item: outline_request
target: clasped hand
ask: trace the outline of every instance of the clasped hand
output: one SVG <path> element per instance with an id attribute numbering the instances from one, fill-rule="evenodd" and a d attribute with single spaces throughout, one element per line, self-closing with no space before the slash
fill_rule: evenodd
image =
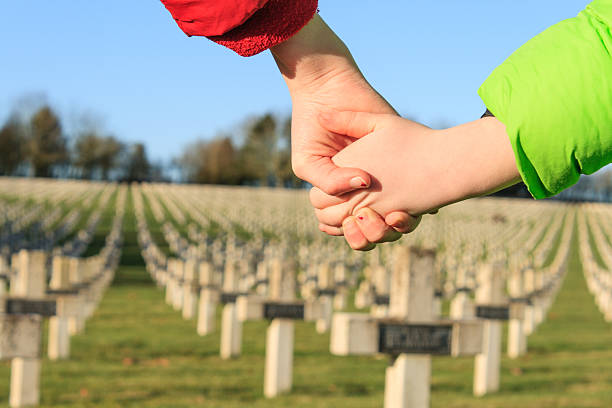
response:
<path id="1" fill-rule="evenodd" d="M 520 180 L 511 146 L 502 123 L 494 118 L 486 118 L 444 130 L 434 130 L 422 125 L 399 117 L 393 108 L 366 81 L 347 48 L 319 16 L 315 15 L 311 21 L 294 36 L 270 49 L 288 87 L 293 104 L 292 119 L 292 163 L 295 174 L 315 186 L 310 195 L 322 231 L 332 235 L 343 235 L 353 249 L 370 250 L 375 243 L 395 240 L 417 227 L 422 215 L 454 202 L 495 191 Z"/>
<path id="2" fill-rule="evenodd" d="M 435 177 L 436 169 L 429 169 L 423 159 L 430 157 L 424 150 L 430 148 L 429 144 L 435 133 L 427 127 L 391 114 L 376 114 L 346 111 L 342 112 L 330 111 L 318 115 L 319 124 L 328 131 L 356 140 L 335 155 L 332 160 L 337 166 L 358 168 L 368 172 L 372 181 L 369 188 L 338 195 L 327 194 L 319 188 L 313 187 L 310 194 L 310 199 L 320 224 L 318 228 L 331 235 L 343 235 L 352 248 L 358 250 L 370 250 L 378 243 L 397 240 L 404 233 L 412 232 L 418 225 L 422 214 L 433 211 L 440 200 L 432 190 L 431 177 Z M 419 163 L 420 169 L 409 163 Z"/>
<path id="3" fill-rule="evenodd" d="M 400 232 L 410 232 L 418 225 L 421 215 L 435 212 L 443 206 L 469 198 L 488 194 L 518 182 L 520 178 L 514 159 L 514 154 L 503 123 L 493 117 L 484 118 L 446 129 L 435 130 L 396 115 L 341 111 L 319 115 L 320 125 L 332 133 L 353 137 L 355 141 L 339 152 L 331 160 L 340 167 L 355 167 L 368 172 L 372 180 L 369 189 L 357 190 L 341 195 L 330 195 L 316 187 L 311 190 L 310 198 L 320 223 L 320 229 L 332 235 L 343 235 L 353 249 L 366 250 L 372 248 L 374 243 L 397 239 L 399 235 L 389 234 L 389 226 Z"/>

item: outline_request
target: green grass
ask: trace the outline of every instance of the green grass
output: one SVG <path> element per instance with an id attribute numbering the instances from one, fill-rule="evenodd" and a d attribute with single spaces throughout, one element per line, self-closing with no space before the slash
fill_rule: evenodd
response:
<path id="1" fill-rule="evenodd" d="M 115 280 L 83 334 L 73 337 L 71 360 L 58 362 L 43 361 L 41 400 L 43 407 L 288 407 L 382 407 L 386 359 L 371 357 L 335 357 L 328 354 L 329 336 L 316 334 L 312 323 L 296 323 L 293 389 L 291 394 L 272 400 L 265 399 L 262 393 L 266 322 L 249 322 L 243 326 L 243 355 L 236 360 L 224 361 L 218 357 L 219 331 L 203 338 L 196 335 L 195 321 L 183 321 L 179 314 L 164 303 L 162 290 L 157 289 L 144 270 L 136 241 L 134 218 L 128 206 L 125 228 L 125 243 L 121 265 Z M 434 357 L 432 383 L 432 407 L 612 407 L 612 325 L 605 323 L 586 288 L 574 239 L 568 274 L 547 319 L 529 339 L 529 354 L 517 360 L 502 359 L 501 392 L 481 398 L 472 397 L 473 358 Z M 9 364 L 0 365 L 0 402 L 8 401 Z"/>

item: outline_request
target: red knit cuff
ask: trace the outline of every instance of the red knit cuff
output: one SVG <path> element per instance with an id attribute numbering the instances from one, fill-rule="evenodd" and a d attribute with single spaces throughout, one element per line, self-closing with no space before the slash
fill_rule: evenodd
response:
<path id="1" fill-rule="evenodd" d="M 222 35 L 246 22 L 249 18 L 266 4 L 268 0 L 161 0 L 180 28 L 189 36 L 209 36 Z"/>
<path id="2" fill-rule="evenodd" d="M 255 12 L 245 23 L 222 35 L 207 37 L 211 40 L 231 49 L 240 55 L 245 57 L 254 55 L 263 51 L 286 40 L 295 34 L 309 22 L 317 11 L 318 0 L 269 0 L 264 7 Z"/>

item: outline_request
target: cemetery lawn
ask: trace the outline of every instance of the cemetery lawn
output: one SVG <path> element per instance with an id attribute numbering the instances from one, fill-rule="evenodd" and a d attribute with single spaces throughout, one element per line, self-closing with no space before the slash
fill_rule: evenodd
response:
<path id="1" fill-rule="evenodd" d="M 333 357 L 329 353 L 329 336 L 316 334 L 313 323 L 296 322 L 293 390 L 291 394 L 270 401 L 262 397 L 266 322 L 249 322 L 244 325 L 242 358 L 225 362 L 218 357 L 219 331 L 203 338 L 197 335 L 195 321 L 183 321 L 179 313 L 164 303 L 163 294 L 148 277 L 137 246 L 134 219 L 130 205 L 126 213 L 125 242 L 120 269 L 94 316 L 86 324 L 85 332 L 72 338 L 70 360 L 58 362 L 43 361 L 41 385 L 41 406 L 46 407 L 266 407 L 382 407 L 386 358 Z M 529 339 L 529 353 L 518 360 L 502 359 L 501 392 L 480 399 L 472 396 L 473 358 L 434 357 L 432 383 L 432 407 L 612 407 L 612 324 L 605 323 L 586 288 L 574 239 L 568 274 L 547 319 Z M 0 406 L 7 406 L 9 386 L 9 363 L 0 364 Z"/>

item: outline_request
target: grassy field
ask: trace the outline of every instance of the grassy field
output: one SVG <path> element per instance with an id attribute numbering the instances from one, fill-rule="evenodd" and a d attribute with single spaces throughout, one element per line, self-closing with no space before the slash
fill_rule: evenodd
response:
<path id="1" fill-rule="evenodd" d="M 219 332 L 202 338 L 196 334 L 195 321 L 183 321 L 179 314 L 164 303 L 162 291 L 155 286 L 146 273 L 137 247 L 134 220 L 128 208 L 125 227 L 125 244 L 121 265 L 115 280 L 83 334 L 73 337 L 71 360 L 61 362 L 43 361 L 42 386 L 42 406 L 49 407 L 257 407 L 381 407 L 383 399 L 385 359 L 330 356 L 328 351 L 329 336 L 316 334 L 313 323 L 297 323 L 294 365 L 294 388 L 292 394 L 272 400 L 265 399 L 262 394 L 265 335 L 265 322 L 245 323 L 243 334 L 243 355 L 238 360 L 224 361 L 218 357 Z M 569 273 L 547 319 L 529 339 L 529 354 L 518 360 L 503 359 L 500 393 L 479 399 L 472 396 L 473 358 L 434 358 L 432 385 L 432 407 L 612 407 L 612 325 L 605 323 L 586 288 L 574 242 L 572 246 Z M 9 384 L 9 364 L 5 362 L 0 367 L 0 401 L 6 406 Z"/>

